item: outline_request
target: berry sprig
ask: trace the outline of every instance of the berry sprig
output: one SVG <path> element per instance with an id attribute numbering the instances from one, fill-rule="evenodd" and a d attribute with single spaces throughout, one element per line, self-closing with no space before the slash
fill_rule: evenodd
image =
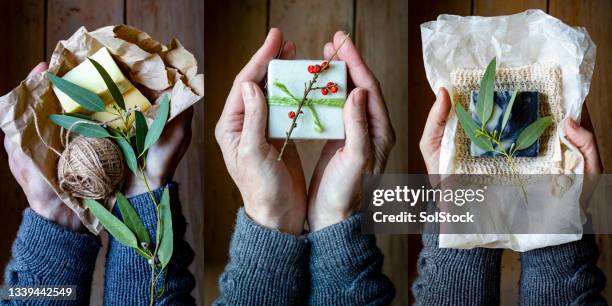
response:
<path id="1" fill-rule="evenodd" d="M 309 65 L 307 69 L 309 73 L 314 74 L 311 80 L 304 84 L 304 93 L 302 98 L 299 103 L 296 111 L 288 113 L 289 118 L 292 119 L 290 127 L 286 133 L 286 137 L 277 159 L 279 161 L 281 161 L 285 150 L 290 140 L 291 135 L 293 131 L 297 126 L 297 120 L 300 114 L 303 114 L 302 109 L 307 99 L 308 94 L 313 90 L 321 90 L 322 95 L 327 95 L 330 90 L 333 94 L 338 91 L 338 86 L 336 83 L 330 82 L 324 87 L 314 87 L 320 74 L 325 71 L 331 66 L 330 63 L 337 56 L 338 52 L 348 38 L 350 34 L 347 34 L 339 46 L 328 60 L 324 61 L 319 65 Z"/>

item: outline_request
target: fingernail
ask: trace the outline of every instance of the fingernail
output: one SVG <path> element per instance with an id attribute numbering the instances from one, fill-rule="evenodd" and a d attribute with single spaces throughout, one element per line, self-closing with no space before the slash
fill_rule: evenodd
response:
<path id="1" fill-rule="evenodd" d="M 253 85 L 249 82 L 244 82 L 241 84 L 243 100 L 244 99 L 249 99 L 253 97 L 254 97 L 255 93 L 253 87 Z"/>

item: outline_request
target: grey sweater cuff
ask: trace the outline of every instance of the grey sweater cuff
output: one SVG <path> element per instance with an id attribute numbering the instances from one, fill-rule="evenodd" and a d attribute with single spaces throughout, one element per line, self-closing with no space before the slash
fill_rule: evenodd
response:
<path id="1" fill-rule="evenodd" d="M 366 259 L 373 256 L 377 257 L 381 255 L 376 245 L 375 236 L 361 233 L 361 214 L 356 214 L 341 222 L 327 227 L 309 234 L 308 238 L 311 243 L 311 250 L 310 267 L 319 271 L 334 271 L 334 273 L 343 273 L 347 277 L 353 277 L 363 272 L 361 267 Z"/>
<path id="2" fill-rule="evenodd" d="M 97 254 L 101 246 L 101 243 L 99 238 L 89 233 L 78 233 L 62 227 L 44 218 L 37 214 L 28 207 L 24 213 L 22 224 L 18 231 L 16 240 L 13 247 L 13 258 L 18 259 L 20 263 L 27 267 L 31 267 L 38 266 L 37 270 L 44 270 L 46 274 L 50 275 L 57 274 L 63 274 L 67 271 L 74 271 L 78 274 L 85 273 L 92 270 Z M 40 269 L 41 265 L 46 268 Z"/>
<path id="3" fill-rule="evenodd" d="M 292 274 L 303 268 L 302 266 L 305 259 L 308 242 L 305 237 L 289 235 L 284 233 L 266 228 L 257 224 L 248 216 L 242 207 L 238 212 L 238 214 L 230 249 L 230 255 L 233 261 L 251 269 L 264 270 L 282 275 Z M 268 260 L 273 257 L 275 260 Z"/>

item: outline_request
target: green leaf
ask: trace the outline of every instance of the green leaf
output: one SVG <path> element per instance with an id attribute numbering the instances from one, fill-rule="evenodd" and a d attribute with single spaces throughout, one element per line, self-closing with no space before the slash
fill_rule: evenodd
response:
<path id="1" fill-rule="evenodd" d="M 159 107 L 155 118 L 150 128 L 147 133 L 145 138 L 143 151 L 148 150 L 160 137 L 166 123 L 169 113 L 170 105 L 170 101 L 168 95 L 164 95 Z"/>
<path id="2" fill-rule="evenodd" d="M 71 115 L 60 115 L 54 114 L 49 116 L 49 119 L 58 125 L 73 132 L 87 137 L 96 138 L 105 138 L 111 136 L 106 129 L 102 127 L 99 123 L 84 119 Z"/>
<path id="3" fill-rule="evenodd" d="M 487 67 L 484 74 L 480 84 L 480 88 L 478 94 L 476 107 L 477 115 L 481 122 L 482 130 L 485 127 L 492 114 L 494 101 L 493 102 L 494 92 L 494 85 L 496 65 L 496 58 L 493 58 Z"/>
<path id="4" fill-rule="evenodd" d="M 78 118 L 83 119 L 90 121 L 94 121 L 90 116 L 78 113 L 67 113 L 63 114 L 65 115 Z"/>
<path id="5" fill-rule="evenodd" d="M 539 119 L 532 123 L 523 130 L 519 135 L 517 139 L 515 148 L 514 152 L 525 149 L 529 147 L 537 141 L 537 140 L 552 122 L 552 116 L 546 116 Z"/>
<path id="6" fill-rule="evenodd" d="M 127 246 L 137 249 L 138 247 L 136 238 L 134 234 L 130 229 L 111 213 L 103 206 L 95 200 L 89 199 L 85 199 L 84 202 L 85 206 L 90 209 L 94 216 L 99 219 L 100 222 L 111 235 L 119 242 Z"/>
<path id="7" fill-rule="evenodd" d="M 513 107 L 514 102 L 516 97 L 518 93 L 518 90 L 515 90 L 512 95 L 510 100 L 507 106 L 503 117 L 500 133 L 500 139 L 502 135 L 508 120 Z"/>
<path id="8" fill-rule="evenodd" d="M 135 233 L 137 238 L 140 243 L 144 242 L 151 246 L 151 241 L 149 235 L 143 223 L 139 217 L 137 213 L 131 204 L 124 195 L 120 192 L 116 192 L 117 203 L 119 207 L 123 220 L 128 228 L 134 233 Z"/>
<path id="9" fill-rule="evenodd" d="M 145 138 L 148 132 L 148 127 L 144 116 L 141 111 L 136 111 L 135 113 L 136 131 L 136 144 L 138 151 L 139 155 L 144 153 Z"/>
<path id="10" fill-rule="evenodd" d="M 105 105 L 101 98 L 94 93 L 88 90 L 55 75 L 47 72 L 47 76 L 49 79 L 56 87 L 67 95 L 77 103 L 85 109 L 90 111 L 97 112 L 105 112 Z"/>
<path id="11" fill-rule="evenodd" d="M 169 188 L 165 187 L 160 203 L 160 210 L 162 227 L 161 232 L 161 240 L 158 251 L 158 257 L 163 270 L 169 262 L 172 256 L 174 243 L 173 239 L 172 218 L 170 207 L 170 201 Z"/>
<path id="12" fill-rule="evenodd" d="M 473 143 L 482 149 L 488 151 L 494 151 L 493 145 L 492 145 L 491 141 L 485 138 L 481 137 L 476 137 L 476 131 L 480 129 L 472 119 L 469 113 L 468 114 L 460 104 L 456 104 L 456 112 L 459 122 L 461 126 Z"/>
<path id="13" fill-rule="evenodd" d="M 121 92 L 110 76 L 104 68 L 96 61 L 91 58 L 89 59 L 100 75 L 104 81 L 115 102 L 121 109 L 125 110 L 125 103 Z"/>
<path id="14" fill-rule="evenodd" d="M 128 167 L 134 174 L 139 175 L 138 164 L 137 158 L 131 145 L 127 140 L 117 133 L 113 132 L 114 136 L 116 136 L 115 141 L 120 148 L 123 154 L 126 163 Z"/>

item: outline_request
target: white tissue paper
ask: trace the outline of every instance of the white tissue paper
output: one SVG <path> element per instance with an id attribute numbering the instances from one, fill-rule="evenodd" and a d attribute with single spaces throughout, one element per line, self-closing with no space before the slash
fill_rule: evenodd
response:
<path id="1" fill-rule="evenodd" d="M 596 47 L 586 30 L 581 27 L 572 27 L 540 10 L 529 10 L 513 15 L 492 17 L 441 15 L 436 20 L 421 25 L 424 64 L 427 78 L 432 90 L 437 93 L 441 86 L 451 89 L 451 72 L 455 69 L 484 69 L 492 58 L 496 56 L 498 68 L 512 68 L 535 64 L 555 65 L 560 68 L 562 77 L 562 105 L 564 118 L 570 117 L 579 122 L 584 99 L 588 93 L 595 62 Z M 508 248 L 518 251 L 523 251 L 570 242 L 581 239 L 582 234 L 517 234 L 509 235 L 487 234 L 470 235 L 462 234 L 440 234 L 439 244 L 440 248 L 472 248 L 477 247 L 500 248 Z M 453 111 L 449 117 L 445 129 L 441 147 L 439 170 L 440 174 L 454 174 L 455 136 L 458 128 L 457 119 Z M 569 152 L 580 153 L 566 139 L 562 128 L 558 128 L 554 157 L 559 159 L 564 158 L 560 146 Z M 571 169 L 565 169 L 566 173 L 583 174 L 584 163 L 580 156 L 580 161 L 574 164 Z M 577 180 L 575 186 L 581 187 L 581 180 Z"/>

